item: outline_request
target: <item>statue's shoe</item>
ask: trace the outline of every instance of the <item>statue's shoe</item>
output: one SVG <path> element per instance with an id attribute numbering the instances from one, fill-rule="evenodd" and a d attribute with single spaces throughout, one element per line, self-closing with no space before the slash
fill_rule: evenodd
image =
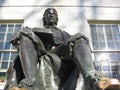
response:
<path id="1" fill-rule="evenodd" d="M 105 77 L 101 78 L 101 79 L 98 83 L 99 90 L 120 90 L 120 81 L 117 79 L 112 79 Z"/>
<path id="2" fill-rule="evenodd" d="M 11 90 L 29 90 L 26 88 L 22 88 L 16 87 L 12 87 L 8 89 Z"/>

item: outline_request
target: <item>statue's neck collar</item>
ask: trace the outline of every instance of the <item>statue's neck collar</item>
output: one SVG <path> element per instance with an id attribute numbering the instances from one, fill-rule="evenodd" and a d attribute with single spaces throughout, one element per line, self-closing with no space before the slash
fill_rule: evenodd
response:
<path id="1" fill-rule="evenodd" d="M 56 28 L 56 25 L 52 26 L 45 26 L 45 28 Z"/>

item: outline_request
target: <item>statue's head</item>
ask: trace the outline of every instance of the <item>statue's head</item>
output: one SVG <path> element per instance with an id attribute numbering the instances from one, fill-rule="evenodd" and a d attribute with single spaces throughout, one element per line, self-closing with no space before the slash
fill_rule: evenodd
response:
<path id="1" fill-rule="evenodd" d="M 43 15 L 43 25 L 46 26 L 56 26 L 58 21 L 58 15 L 56 9 L 52 8 L 47 8 L 49 9 L 46 9 Z"/>

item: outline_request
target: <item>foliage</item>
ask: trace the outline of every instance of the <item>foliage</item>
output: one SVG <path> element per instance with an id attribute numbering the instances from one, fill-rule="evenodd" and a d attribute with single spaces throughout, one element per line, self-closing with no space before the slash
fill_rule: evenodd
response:
<path id="1" fill-rule="evenodd" d="M 6 76 L 0 76 L 0 82 L 5 82 L 6 78 Z"/>

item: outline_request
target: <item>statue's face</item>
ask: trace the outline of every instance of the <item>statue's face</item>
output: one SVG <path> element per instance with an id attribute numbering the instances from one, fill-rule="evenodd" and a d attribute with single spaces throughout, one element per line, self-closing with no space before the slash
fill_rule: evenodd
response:
<path id="1" fill-rule="evenodd" d="M 48 26 L 52 26 L 56 25 L 58 20 L 58 16 L 56 10 L 51 8 L 49 9 L 47 9 L 44 14 L 44 20 Z"/>

